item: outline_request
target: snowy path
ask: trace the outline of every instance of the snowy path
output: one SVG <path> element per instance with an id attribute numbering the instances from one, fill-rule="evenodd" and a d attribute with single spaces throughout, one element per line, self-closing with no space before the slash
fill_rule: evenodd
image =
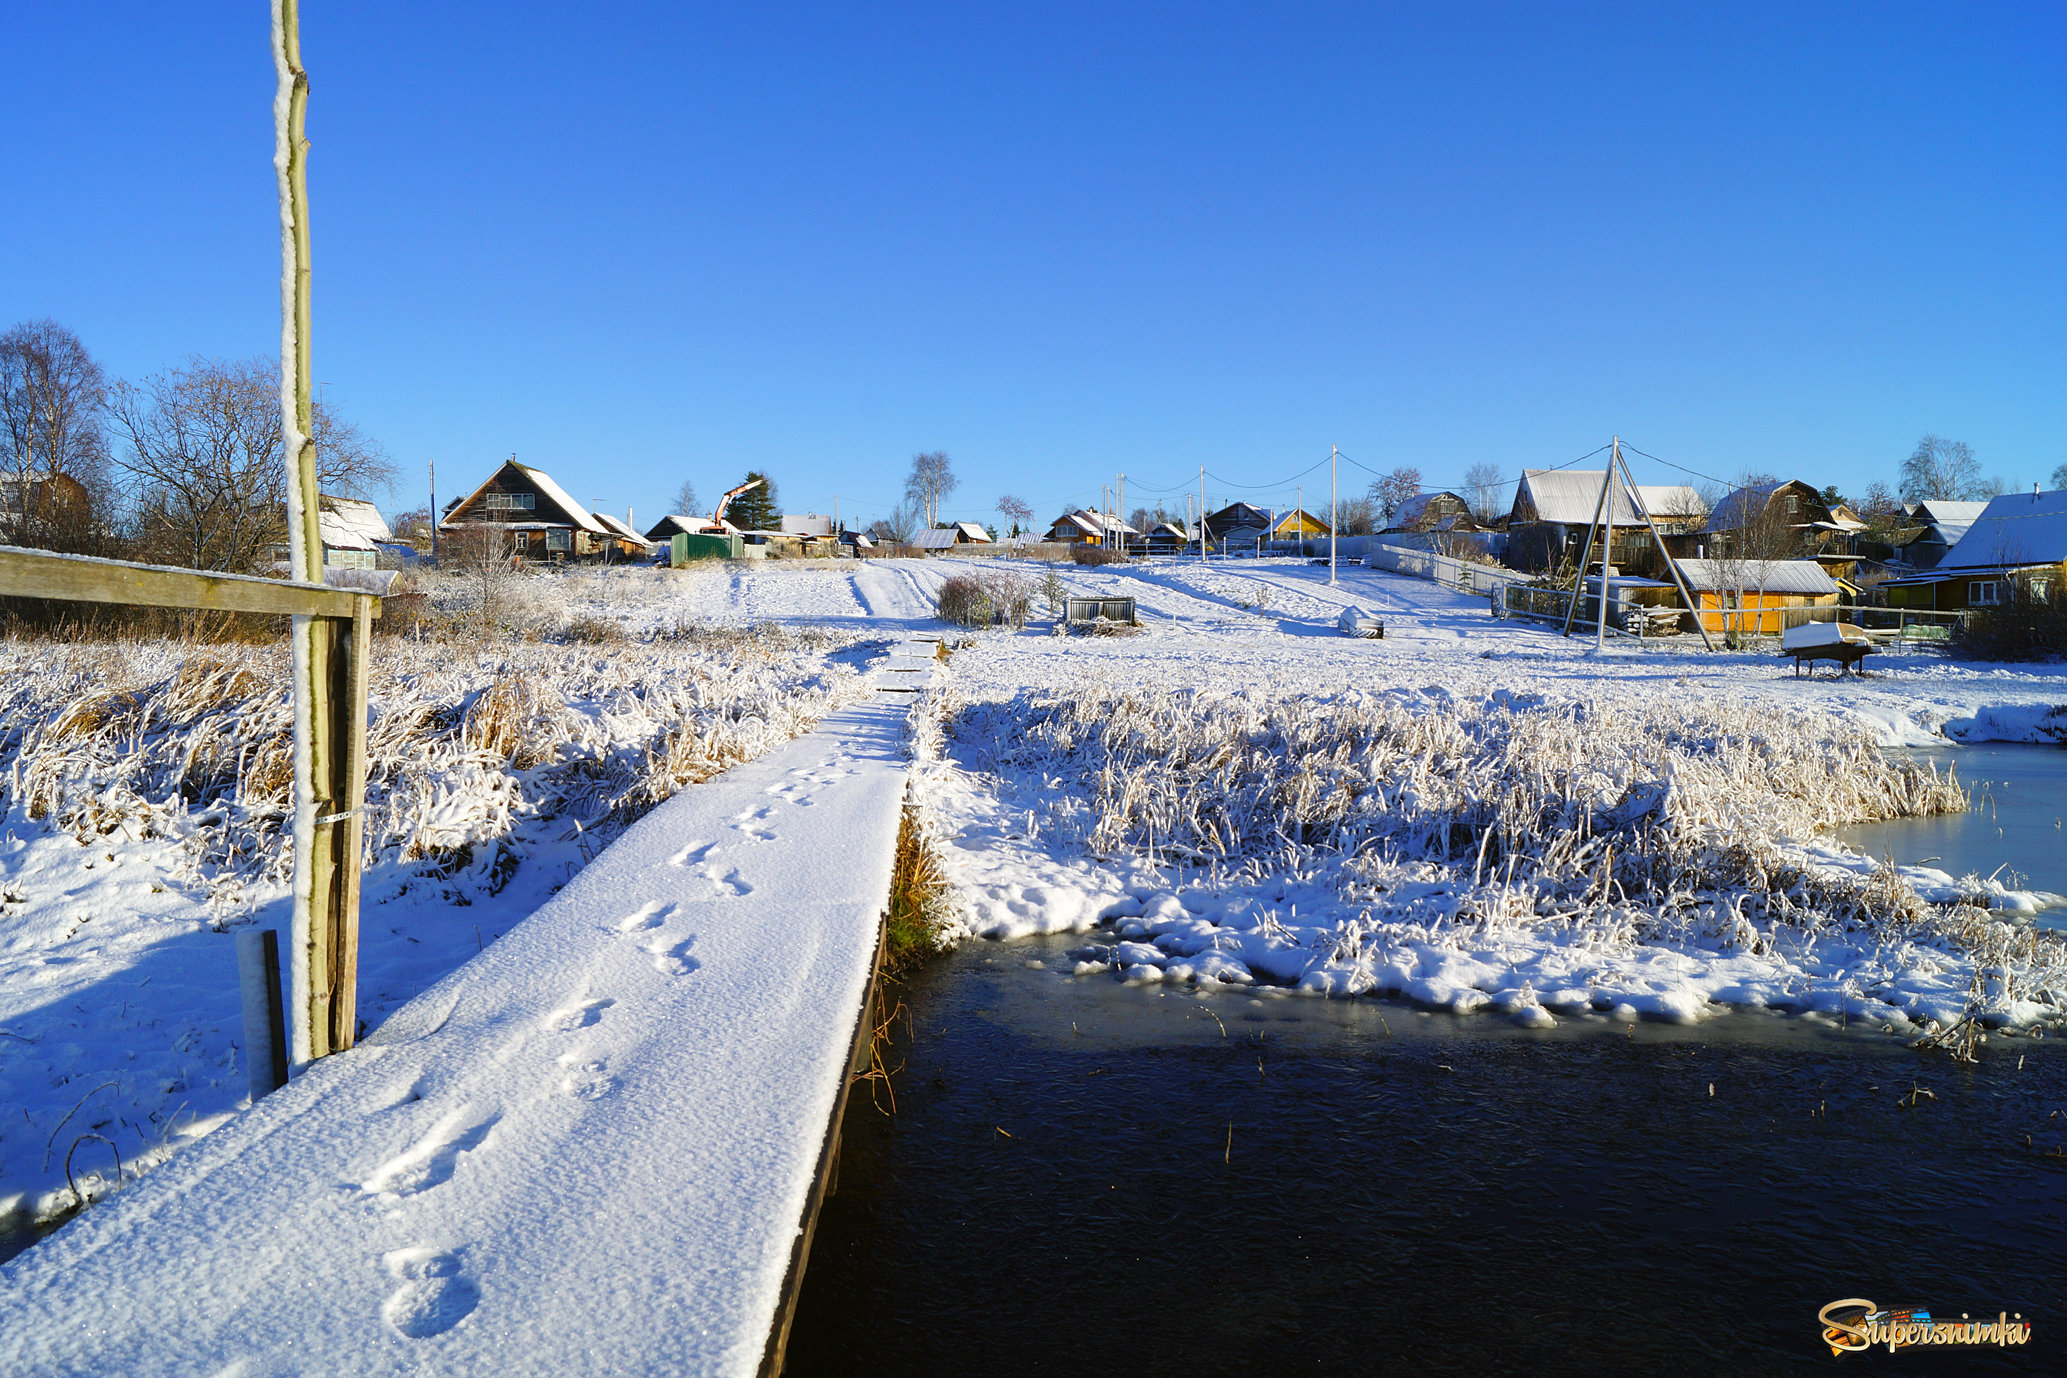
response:
<path id="1" fill-rule="evenodd" d="M 761 1362 L 850 1055 L 888 889 L 905 776 L 903 695 L 883 695 L 756 761 L 679 794 L 647 816 L 530 919 L 398 1012 L 360 1050 L 326 1061 L 0 1270 L 0 1371 L 12 1373 L 753 1373 Z"/>

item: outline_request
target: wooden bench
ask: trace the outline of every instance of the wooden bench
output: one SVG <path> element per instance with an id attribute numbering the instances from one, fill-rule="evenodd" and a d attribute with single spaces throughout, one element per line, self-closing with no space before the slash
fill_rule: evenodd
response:
<path id="1" fill-rule="evenodd" d="M 1857 668 L 1865 656 L 1879 648 L 1862 629 L 1842 623 L 1811 623 L 1787 629 L 1782 634 L 1782 655 L 1794 657 L 1796 677 L 1799 677 L 1803 663 L 1826 659 L 1838 662 L 1840 678 L 1850 666 L 1863 678 L 1863 668 Z"/>

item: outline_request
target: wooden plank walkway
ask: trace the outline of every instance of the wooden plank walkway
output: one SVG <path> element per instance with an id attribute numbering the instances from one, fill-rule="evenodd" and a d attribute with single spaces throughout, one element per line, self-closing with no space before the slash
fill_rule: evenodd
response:
<path id="1" fill-rule="evenodd" d="M 756 1373 L 776 1366 L 816 1212 L 836 1162 L 838 1122 L 873 980 L 904 791 L 906 687 L 935 643 L 910 642 L 877 676 L 898 686 L 760 759 L 682 792 L 633 827 L 538 913 L 397 1013 L 357 1050 L 331 1058 L 0 1269 L 0 1370 L 8 1373 L 329 1374 Z"/>

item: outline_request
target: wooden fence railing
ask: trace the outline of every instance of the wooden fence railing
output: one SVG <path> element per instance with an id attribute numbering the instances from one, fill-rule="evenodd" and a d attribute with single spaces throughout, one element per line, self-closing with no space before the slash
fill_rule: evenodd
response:
<path id="1" fill-rule="evenodd" d="M 314 620 L 310 762 L 314 793 L 309 894 L 294 896 L 295 989 L 307 1002 L 287 1011 L 288 1020 L 304 1022 L 310 1059 L 351 1048 L 356 1032 L 356 971 L 367 720 L 367 671 L 371 621 L 380 615 L 380 597 L 360 590 L 0 547 L 0 595 L 96 603 L 295 616 Z M 297 819 L 307 805 L 297 798 Z"/>

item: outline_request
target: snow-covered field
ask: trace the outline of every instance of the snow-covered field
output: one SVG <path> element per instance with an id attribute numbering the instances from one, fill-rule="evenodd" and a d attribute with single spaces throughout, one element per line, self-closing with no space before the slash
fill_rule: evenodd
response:
<path id="1" fill-rule="evenodd" d="M 960 895 L 966 934 L 1098 929 L 1082 968 L 1137 981 L 1254 982 L 1319 993 L 1387 990 L 1456 1009 L 1497 1008 L 1532 1023 L 1574 1015 L 1701 1019 L 1734 1003 L 1776 1005 L 1909 1029 L 1977 1013 L 2018 1026 L 2049 1019 L 2060 1003 L 2058 941 L 1997 917 L 2043 900 L 1919 869 L 1886 874 L 1817 833 L 1856 816 L 1944 806 L 1944 790 L 1883 764 L 1867 746 L 2050 738 L 2048 714 L 2067 701 L 2067 671 L 1967 666 L 1925 653 L 1873 657 L 1868 679 L 1798 678 L 1775 655 L 1706 653 L 1696 641 L 1592 654 L 1590 643 L 1489 616 L 1485 601 L 1394 574 L 1272 561 L 1159 561 L 1101 569 L 938 559 L 568 571 L 524 580 L 540 626 L 613 622 L 635 640 L 608 644 L 385 642 L 375 681 L 374 772 L 359 1006 L 369 1026 L 532 912 L 643 806 L 734 761 L 753 757 L 861 693 L 853 666 L 905 630 L 931 626 L 934 592 L 953 572 L 1002 572 L 1079 593 L 1136 597 L 1144 626 L 1131 636 L 969 633 L 918 712 L 923 801 Z M 284 914 L 285 703 L 277 654 L 237 647 L 36 644 L 0 645 L 0 747 L 7 770 L 0 910 L 0 1212 L 43 1213 L 71 1198 L 63 1176 L 147 1167 L 235 1110 L 243 1098 L 230 927 Z M 1386 619 L 1384 640 L 1344 639 L 1334 618 L 1352 604 Z"/>

